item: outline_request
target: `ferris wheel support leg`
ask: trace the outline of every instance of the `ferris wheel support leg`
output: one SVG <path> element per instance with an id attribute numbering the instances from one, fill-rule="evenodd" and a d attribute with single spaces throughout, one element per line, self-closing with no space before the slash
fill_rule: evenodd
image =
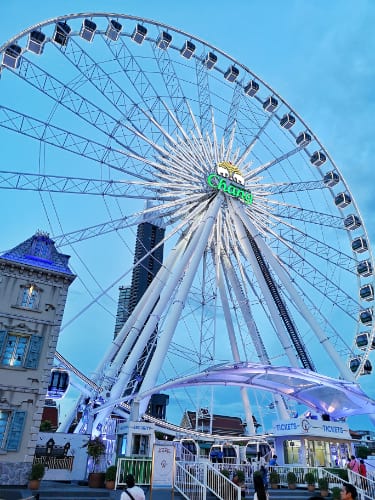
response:
<path id="1" fill-rule="evenodd" d="M 293 301 L 296 305 L 301 315 L 309 325 L 319 340 L 322 346 L 333 361 L 339 372 L 341 377 L 349 381 L 355 381 L 355 378 L 338 354 L 336 350 L 329 340 L 326 334 L 317 323 L 314 317 L 294 287 L 289 277 L 286 273 L 281 264 L 275 257 L 267 246 L 259 236 L 255 236 L 254 238 L 262 252 L 267 258 L 268 261 L 290 295 Z M 253 232 L 255 231 L 250 221 L 247 228 Z"/>
<path id="2" fill-rule="evenodd" d="M 140 392 L 147 391 L 154 387 L 160 370 L 160 365 L 164 360 L 178 321 L 185 304 L 186 297 L 190 289 L 196 273 L 199 263 L 206 248 L 208 239 L 216 219 L 216 217 L 222 203 L 222 197 L 217 195 L 212 202 L 206 214 L 204 222 L 200 231 L 195 233 L 195 238 L 191 240 L 189 252 L 191 259 L 180 286 L 169 312 L 162 334 L 159 339 L 148 369 L 141 386 Z M 148 398 L 140 401 L 140 414 L 145 413 L 148 402 Z"/>
<path id="3" fill-rule="evenodd" d="M 239 241 L 247 258 L 250 262 L 266 303 L 269 312 L 273 321 L 274 326 L 284 350 L 292 367 L 298 368 L 299 366 L 293 347 L 289 338 L 288 337 L 281 319 L 279 312 L 276 307 L 274 301 L 266 283 L 265 279 L 256 259 L 252 249 L 242 221 L 238 216 L 232 204 L 233 209 L 232 214 Z"/>
<path id="4" fill-rule="evenodd" d="M 139 359 L 150 337 L 155 330 L 160 319 L 161 314 L 166 308 L 188 266 L 190 261 L 196 261 L 196 268 L 207 244 L 207 240 L 215 220 L 216 215 L 222 203 L 222 195 L 218 195 L 211 204 L 205 216 L 201 221 L 201 227 L 197 227 L 191 238 L 187 234 L 186 239 L 187 243 L 185 251 L 165 285 L 157 303 L 132 349 L 128 358 L 123 366 L 117 379 L 111 390 L 111 395 L 108 403 L 118 400 L 121 396 L 129 381 Z M 166 342 L 162 340 L 167 336 L 164 333 L 159 340 L 146 374 L 144 381 L 150 377 L 149 372 L 153 373 L 151 387 L 154 387 L 157 376 L 160 371 L 160 363 L 164 361 L 165 353 L 159 358 L 159 353 L 166 351 L 169 345 L 170 339 Z M 111 412 L 110 403 L 103 411 L 99 412 L 95 421 L 96 426 L 101 423 L 108 417 Z M 195 278 L 193 273 L 191 279 Z M 174 320 L 172 313 L 170 317 Z M 174 335 L 172 330 L 170 336 Z M 159 345 L 163 347 L 163 351 Z"/>
<path id="5" fill-rule="evenodd" d="M 224 286 L 223 278 L 221 270 L 219 266 L 218 274 L 219 273 L 218 281 L 219 289 L 224 315 L 232 351 L 233 358 L 236 363 L 241 361 L 238 347 L 235 335 L 232 319 L 229 308 L 228 300 L 226 292 Z M 245 418 L 246 420 L 248 433 L 252 435 L 256 433 L 251 406 L 247 391 L 244 387 L 240 387 L 240 391 L 245 412 Z"/>
<path id="6" fill-rule="evenodd" d="M 170 274 L 173 262 L 177 261 L 185 247 L 185 242 L 181 240 L 171 252 L 167 260 L 154 278 L 136 306 L 133 312 L 124 325 L 108 350 L 101 363 L 96 370 L 96 379 L 99 379 L 101 374 L 107 370 L 111 372 L 111 368 L 107 368 L 111 362 L 121 365 L 129 352 L 135 340 L 135 335 L 130 336 L 133 338 L 128 338 L 128 334 L 138 320 L 138 324 L 143 324 L 149 313 L 155 300 L 160 294 L 168 275 Z"/>

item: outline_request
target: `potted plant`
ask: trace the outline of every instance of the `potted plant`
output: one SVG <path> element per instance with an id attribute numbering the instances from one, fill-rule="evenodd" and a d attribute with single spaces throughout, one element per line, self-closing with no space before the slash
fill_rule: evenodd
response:
<path id="1" fill-rule="evenodd" d="M 29 481 L 28 485 L 29 489 L 34 490 L 38 490 L 40 485 L 40 482 L 43 477 L 45 473 L 45 466 L 41 463 L 33 463 L 31 469 L 29 476 Z"/>
<path id="2" fill-rule="evenodd" d="M 328 496 L 328 488 L 329 484 L 328 483 L 328 479 L 325 477 L 320 477 L 322 478 L 318 478 L 318 488 L 319 486 L 321 496 L 324 497 Z"/>
<path id="3" fill-rule="evenodd" d="M 341 496 L 341 490 L 340 488 L 336 486 L 337 487 L 333 487 L 331 491 L 332 495 L 332 499 L 335 500 L 340 500 Z"/>
<path id="4" fill-rule="evenodd" d="M 297 478 L 296 474 L 292 471 L 289 471 L 287 474 L 287 480 L 288 488 L 291 489 L 296 489 Z"/>
<path id="5" fill-rule="evenodd" d="M 237 470 L 234 472 L 234 476 L 237 475 L 240 483 L 244 483 L 245 481 L 245 474 L 243 470 Z"/>
<path id="6" fill-rule="evenodd" d="M 221 469 L 220 471 L 222 475 L 223 475 L 227 478 L 229 479 L 230 475 L 230 471 L 227 469 Z"/>
<path id="7" fill-rule="evenodd" d="M 115 465 L 112 465 L 108 467 L 105 473 L 105 484 L 107 489 L 114 489 L 115 487 L 115 482 L 116 478 L 117 468 Z"/>
<path id="8" fill-rule="evenodd" d="M 273 471 L 270 472 L 269 477 L 269 481 L 271 485 L 271 488 L 276 489 L 277 489 L 280 481 L 280 477 L 279 473 L 273 470 Z"/>
<path id="9" fill-rule="evenodd" d="M 307 472 L 304 477 L 305 482 L 307 483 L 307 487 L 308 491 L 314 491 L 315 489 L 315 477 L 313 472 Z"/>
<path id="10" fill-rule="evenodd" d="M 86 445 L 87 451 L 88 456 L 92 458 L 92 470 L 89 474 L 88 481 L 88 486 L 94 488 L 99 488 L 104 487 L 105 476 L 105 472 L 98 472 L 98 467 L 100 462 L 100 458 L 105 454 L 106 448 L 104 443 L 98 435 L 94 438 L 90 439 Z"/>

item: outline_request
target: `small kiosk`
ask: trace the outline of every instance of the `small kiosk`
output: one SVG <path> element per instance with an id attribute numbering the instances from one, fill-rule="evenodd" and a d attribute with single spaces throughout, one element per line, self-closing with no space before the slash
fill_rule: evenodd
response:
<path id="1" fill-rule="evenodd" d="M 349 431 L 349 427 L 345 422 L 337 421 L 323 420 L 321 416 L 312 415 L 286 420 L 273 422 L 273 431 L 275 438 L 275 452 L 278 458 L 277 461 L 279 465 L 295 464 L 314 467 L 321 466 L 330 467 L 341 466 L 345 466 L 347 458 L 352 454 L 352 440 Z"/>

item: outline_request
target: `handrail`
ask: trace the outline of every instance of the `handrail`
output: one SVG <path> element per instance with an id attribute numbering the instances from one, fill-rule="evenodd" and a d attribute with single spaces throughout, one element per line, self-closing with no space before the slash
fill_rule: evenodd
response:
<path id="1" fill-rule="evenodd" d="M 198 480 L 198 478 L 194 475 L 193 471 L 189 470 L 187 464 L 180 462 L 176 462 L 176 472 L 175 477 L 174 486 L 179 493 L 186 499 L 194 498 L 194 500 L 206 500 L 206 488 L 204 484 Z"/>

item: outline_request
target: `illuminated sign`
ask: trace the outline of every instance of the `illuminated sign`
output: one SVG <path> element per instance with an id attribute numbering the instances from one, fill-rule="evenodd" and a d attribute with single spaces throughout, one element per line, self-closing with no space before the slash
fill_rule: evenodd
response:
<path id="1" fill-rule="evenodd" d="M 253 196 L 251 192 L 244 189 L 244 179 L 239 169 L 231 163 L 225 161 L 217 164 L 217 173 L 211 173 L 207 178 L 207 182 L 210 187 L 224 192 L 229 195 L 240 200 L 249 205 L 253 203 Z M 233 185 L 231 181 L 235 183 Z"/>

